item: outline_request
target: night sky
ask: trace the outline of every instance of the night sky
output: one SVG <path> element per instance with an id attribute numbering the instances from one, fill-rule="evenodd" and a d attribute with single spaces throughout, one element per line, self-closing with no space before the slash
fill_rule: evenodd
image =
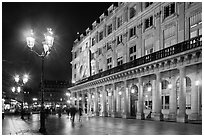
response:
<path id="1" fill-rule="evenodd" d="M 30 2 L 26 3 L 18 2 L 3 2 L 2 5 L 2 67 L 3 73 L 7 73 L 11 76 L 18 73 L 18 74 L 29 73 L 30 77 L 29 84 L 34 90 L 38 89 L 39 81 L 40 83 L 41 65 L 41 59 L 29 50 L 26 44 L 26 35 L 32 28 L 37 37 L 37 43 L 35 49 L 40 52 L 42 47 L 43 35 L 46 31 L 46 28 L 50 27 L 54 30 L 55 38 L 54 45 L 51 53 L 45 60 L 45 79 L 50 80 L 71 80 L 71 64 L 72 56 L 71 51 L 74 40 L 78 37 L 77 32 L 84 33 L 87 28 L 92 25 L 93 22 L 106 10 L 107 10 L 111 3 L 105 2 L 75 2 L 77 3 L 69 2 L 50 2 L 36 3 Z"/>

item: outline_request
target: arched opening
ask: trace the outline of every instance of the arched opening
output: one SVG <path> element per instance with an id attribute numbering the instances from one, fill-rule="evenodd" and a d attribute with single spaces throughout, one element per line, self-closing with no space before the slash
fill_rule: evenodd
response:
<path id="1" fill-rule="evenodd" d="M 169 109 L 169 104 L 170 98 L 169 95 L 170 97 L 169 92 L 169 88 L 168 87 L 170 83 L 166 80 L 164 80 L 160 83 L 162 83 L 162 109 Z"/>
<path id="2" fill-rule="evenodd" d="M 144 109 L 148 110 L 152 110 L 152 84 L 149 82 L 145 84 L 144 87 Z"/>
<path id="3" fill-rule="evenodd" d="M 135 85 L 134 84 L 131 88 L 130 97 L 130 112 L 131 116 L 136 116 L 137 109 L 136 106 L 137 108 L 138 94 L 138 87 Z"/>

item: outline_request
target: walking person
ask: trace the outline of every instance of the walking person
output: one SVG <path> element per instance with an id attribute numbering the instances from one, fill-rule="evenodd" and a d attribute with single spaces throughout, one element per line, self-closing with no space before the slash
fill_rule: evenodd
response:
<path id="1" fill-rule="evenodd" d="M 78 111 L 79 113 L 79 122 L 81 122 L 83 120 L 81 119 L 83 110 L 80 106 Z"/>
<path id="2" fill-rule="evenodd" d="M 66 110 L 68 117 L 69 120 L 70 111 L 70 107 L 68 105 Z"/>
<path id="3" fill-rule="evenodd" d="M 72 123 L 74 123 L 75 115 L 77 111 L 76 107 L 73 105 L 72 106 L 70 109 L 71 117 Z"/>

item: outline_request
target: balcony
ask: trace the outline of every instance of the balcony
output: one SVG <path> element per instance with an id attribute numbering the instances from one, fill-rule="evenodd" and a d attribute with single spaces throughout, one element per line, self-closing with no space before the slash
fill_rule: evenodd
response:
<path id="1" fill-rule="evenodd" d="M 148 55 L 142 57 L 137 59 L 130 62 L 125 63 L 121 65 L 94 75 L 82 80 L 77 82 L 75 85 L 77 85 L 100 78 L 125 70 L 132 68 L 148 63 L 161 59 L 167 57 L 181 53 L 198 47 L 202 47 L 202 35 L 199 36 L 191 39 L 174 45 L 163 49 Z"/>

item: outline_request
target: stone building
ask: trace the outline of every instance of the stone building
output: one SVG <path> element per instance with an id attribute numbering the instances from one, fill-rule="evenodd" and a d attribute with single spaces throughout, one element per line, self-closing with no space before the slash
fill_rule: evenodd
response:
<path id="1" fill-rule="evenodd" d="M 74 42 L 72 52 L 73 58 L 72 63 L 72 79 L 73 85 L 69 89 L 71 92 L 71 102 L 79 107 L 83 107 L 85 113 L 92 115 L 113 117 L 160 120 L 167 120 L 181 122 L 186 122 L 189 120 L 202 120 L 202 100 L 201 96 L 202 92 L 202 60 L 201 56 L 202 44 L 202 3 L 196 2 L 129 2 L 127 3 L 119 2 L 113 4 L 77 39 Z"/>

